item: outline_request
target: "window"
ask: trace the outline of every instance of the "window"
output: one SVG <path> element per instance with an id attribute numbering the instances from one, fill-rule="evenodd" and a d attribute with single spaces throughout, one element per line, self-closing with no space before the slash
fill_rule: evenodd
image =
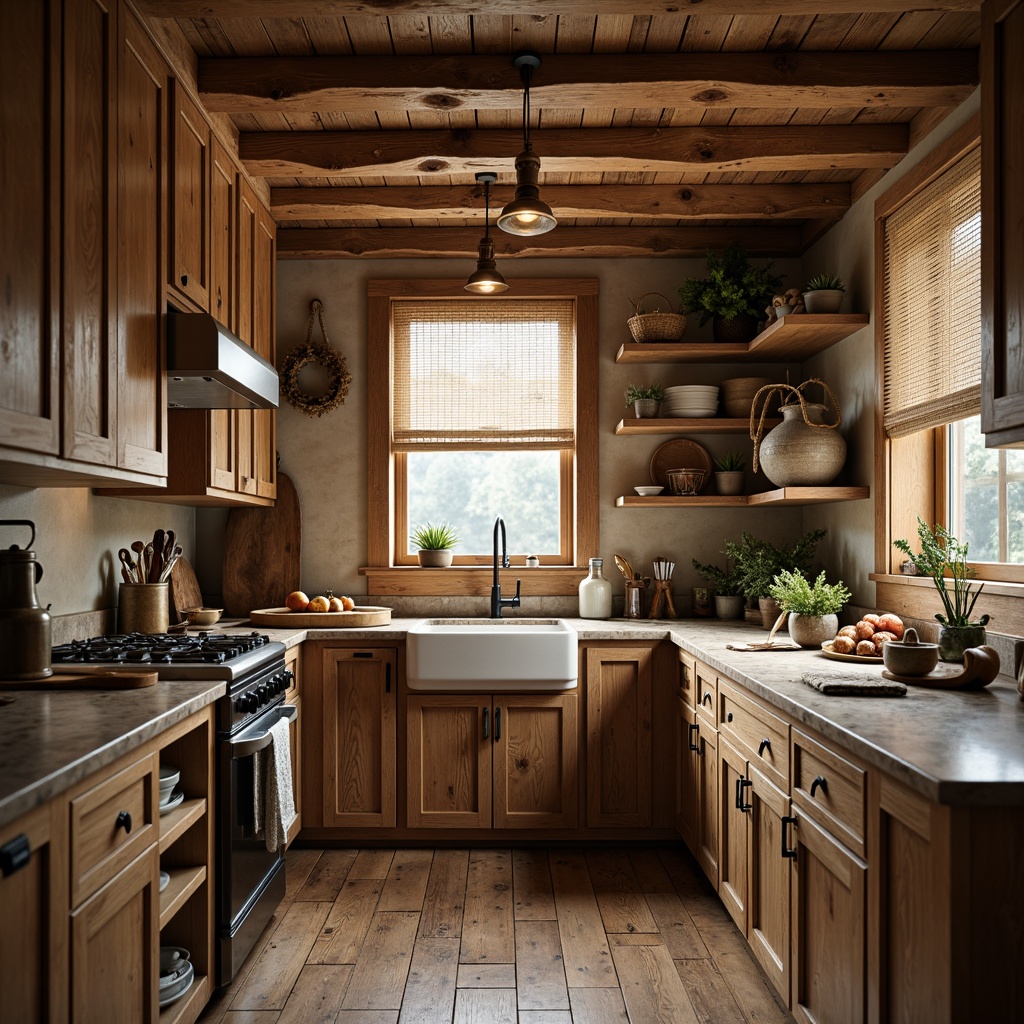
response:
<path id="1" fill-rule="evenodd" d="M 596 280 L 516 281 L 508 295 L 483 298 L 466 294 L 460 282 L 412 281 L 370 281 L 369 384 L 371 413 L 369 453 L 370 503 L 368 549 L 371 593 L 439 593 L 430 570 L 420 570 L 409 540 L 410 529 L 424 522 L 450 521 L 459 535 L 455 568 L 491 566 L 493 521 L 499 514 L 506 522 L 511 562 L 522 565 L 526 554 L 538 554 L 543 567 L 567 569 L 582 564 L 596 548 L 597 439 L 596 434 Z M 571 589 L 547 572 L 544 593 L 573 593 L 580 575 L 573 571 Z"/>

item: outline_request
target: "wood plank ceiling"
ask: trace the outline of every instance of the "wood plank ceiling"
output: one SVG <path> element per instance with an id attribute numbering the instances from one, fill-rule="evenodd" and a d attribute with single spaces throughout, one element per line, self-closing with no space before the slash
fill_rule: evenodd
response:
<path id="1" fill-rule="evenodd" d="M 173 18 L 199 58 L 199 95 L 209 111 L 228 114 L 240 130 L 239 153 L 248 172 L 269 182 L 282 257 L 473 255 L 483 227 L 482 192 L 474 173 L 493 171 L 492 211 L 512 199 L 515 157 L 522 145 L 522 90 L 512 55 L 530 49 L 543 58 L 532 84 L 531 140 L 542 162 L 541 193 L 559 218 L 557 229 L 527 239 L 492 230 L 498 255 L 684 256 L 737 239 L 754 253 L 781 256 L 799 254 L 977 85 L 980 14 L 975 0 L 920 0 L 910 12 L 894 0 L 688 0 L 645 4 L 627 0 L 294 0 L 136 0 L 147 17 Z"/>

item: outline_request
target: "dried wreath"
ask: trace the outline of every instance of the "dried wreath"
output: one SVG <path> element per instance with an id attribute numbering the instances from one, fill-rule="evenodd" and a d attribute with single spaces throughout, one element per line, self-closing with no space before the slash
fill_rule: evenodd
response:
<path id="1" fill-rule="evenodd" d="M 330 347 L 323 316 L 323 304 L 315 298 L 312 302 L 305 344 L 295 347 L 285 358 L 280 375 L 280 391 L 287 401 L 296 409 L 308 415 L 319 417 L 343 404 L 348 393 L 351 379 L 345 358 Z M 310 364 L 322 366 L 328 375 L 328 386 L 323 395 L 313 396 L 302 391 L 297 383 L 300 370 Z M 322 338 L 314 343 L 312 336 L 315 319 L 318 319 Z"/>

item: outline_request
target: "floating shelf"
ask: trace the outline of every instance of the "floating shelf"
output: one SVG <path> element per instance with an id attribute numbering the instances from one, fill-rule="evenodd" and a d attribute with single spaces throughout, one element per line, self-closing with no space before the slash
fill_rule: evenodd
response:
<path id="1" fill-rule="evenodd" d="M 866 499 L 870 497 L 870 487 L 839 486 L 835 487 L 786 487 L 749 495 L 727 496 L 713 495 L 681 496 L 620 496 L 616 498 L 616 507 L 643 508 L 723 507 L 786 506 L 797 506 Z"/>
<path id="2" fill-rule="evenodd" d="M 159 1024 L 194 1024 L 205 1007 L 213 991 L 210 977 L 206 975 L 196 975 L 194 982 L 186 994 L 168 1006 L 160 1010 L 159 1019 Z"/>
<path id="3" fill-rule="evenodd" d="M 749 431 L 749 418 L 695 418 L 674 417 L 668 418 L 622 419 L 615 428 L 615 435 L 638 435 L 700 433 L 704 434 L 727 433 L 745 433 Z M 765 427 L 770 428 L 782 423 L 780 418 L 765 419 Z"/>
<path id="4" fill-rule="evenodd" d="M 869 324 L 868 314 L 793 314 L 781 318 L 748 343 L 683 342 L 623 343 L 616 356 L 616 363 L 725 362 L 733 361 L 764 362 L 800 362 L 828 348 Z"/>
<path id="5" fill-rule="evenodd" d="M 162 930 L 177 913 L 189 898 L 207 878 L 207 872 L 205 864 L 193 867 L 175 868 L 166 869 L 171 878 L 165 890 L 160 893 L 160 917 L 159 926 Z"/>
<path id="6" fill-rule="evenodd" d="M 163 854 L 180 836 L 206 813 L 207 803 L 206 798 L 193 798 L 186 800 L 177 808 L 160 817 L 160 831 L 159 850 Z"/>

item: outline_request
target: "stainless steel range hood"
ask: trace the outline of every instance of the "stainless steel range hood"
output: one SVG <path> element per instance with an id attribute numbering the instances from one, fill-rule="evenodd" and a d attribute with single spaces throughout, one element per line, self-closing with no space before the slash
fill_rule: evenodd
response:
<path id="1" fill-rule="evenodd" d="M 276 369 L 210 315 L 201 313 L 169 313 L 167 335 L 167 382 L 168 406 L 172 409 L 200 408 L 205 409 L 277 409 L 279 402 L 279 383 Z"/>

